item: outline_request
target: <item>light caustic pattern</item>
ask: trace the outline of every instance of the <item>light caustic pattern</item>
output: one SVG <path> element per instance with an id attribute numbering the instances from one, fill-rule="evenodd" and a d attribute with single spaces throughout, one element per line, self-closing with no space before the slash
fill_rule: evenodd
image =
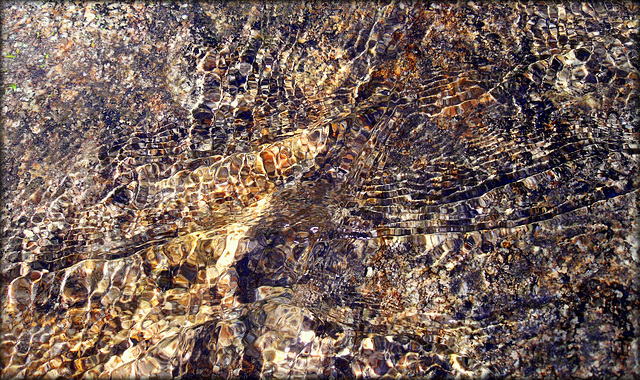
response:
<path id="1" fill-rule="evenodd" d="M 608 376 L 631 373 L 638 351 L 596 348 L 616 331 L 630 331 L 621 341 L 626 348 L 637 333 L 630 310 L 638 308 L 633 233 L 637 231 L 637 124 L 637 9 L 630 3 L 505 4 L 319 3 L 197 5 L 192 44 L 183 62 L 196 84 L 178 100 L 192 110 L 190 125 L 161 125 L 154 134 L 135 133 L 102 147 L 100 159 L 113 181 L 110 191 L 95 204 L 73 210 L 73 189 L 47 199 L 18 250 L 25 259 L 7 289 L 2 318 L 13 329 L 2 337 L 3 376 L 125 377 L 146 376 L 376 377 L 381 376 L 568 376 L 577 372 Z M 598 298 L 617 300 L 596 314 Z M 62 235 L 57 245 L 35 243 Z M 617 365 L 596 367 L 596 359 Z"/>

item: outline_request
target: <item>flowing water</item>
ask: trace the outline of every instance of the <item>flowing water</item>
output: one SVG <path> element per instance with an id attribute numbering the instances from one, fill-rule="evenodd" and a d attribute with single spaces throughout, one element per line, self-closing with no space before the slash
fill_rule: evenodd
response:
<path id="1" fill-rule="evenodd" d="M 637 210 L 638 166 L 637 62 L 638 8 L 631 3 L 417 3 L 392 1 L 376 3 L 323 2 L 213 3 L 171 8 L 188 32 L 177 36 L 162 76 L 165 90 L 186 116 L 111 128 L 127 115 L 103 116 L 92 146 L 68 154 L 72 162 L 58 187 L 34 183 L 9 170 L 3 237 L 2 377 L 245 377 L 391 377 L 572 376 L 638 374 Z M 158 101 L 151 88 L 142 93 L 142 109 Z M 6 147 L 10 169 L 17 154 Z M 21 140 L 5 127 L 8 142 Z"/>

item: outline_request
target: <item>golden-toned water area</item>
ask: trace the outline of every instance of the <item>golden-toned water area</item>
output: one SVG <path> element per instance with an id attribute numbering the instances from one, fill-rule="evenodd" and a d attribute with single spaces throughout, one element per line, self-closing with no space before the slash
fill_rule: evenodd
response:
<path id="1" fill-rule="evenodd" d="M 2 224 L 0 360 L 2 378 L 482 378 L 639 376 L 638 199 L 638 39 L 640 9 L 632 2 L 245 2 L 4 2 L 2 8 Z"/>

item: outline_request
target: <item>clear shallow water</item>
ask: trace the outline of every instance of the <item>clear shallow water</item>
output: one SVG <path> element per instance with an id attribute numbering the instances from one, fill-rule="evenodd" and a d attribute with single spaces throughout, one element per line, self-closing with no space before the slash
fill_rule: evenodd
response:
<path id="1" fill-rule="evenodd" d="M 186 20 L 177 36 L 159 82 L 181 108 L 170 123 L 171 110 L 161 109 L 162 121 L 124 124 L 122 116 L 103 115 L 93 148 L 69 154 L 76 163 L 60 187 L 17 192 L 23 198 L 40 198 L 13 209 L 5 232 L 3 340 L 3 376 L 107 376 L 336 377 L 616 375 L 634 373 L 637 303 L 637 219 L 634 206 L 637 193 L 637 115 L 634 110 L 638 70 L 631 62 L 637 54 L 631 38 L 637 35 L 637 9 L 625 3 L 605 8 L 599 5 L 416 5 L 392 3 L 367 6 L 355 4 L 240 4 L 153 8 L 153 17 Z M 90 8 L 106 20 L 116 19 L 115 10 Z M 146 107 L 152 108 L 154 93 L 142 91 Z"/>

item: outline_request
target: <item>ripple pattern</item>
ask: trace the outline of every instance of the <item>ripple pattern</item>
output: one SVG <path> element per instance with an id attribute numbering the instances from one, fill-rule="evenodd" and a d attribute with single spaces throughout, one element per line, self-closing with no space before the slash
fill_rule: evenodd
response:
<path id="1" fill-rule="evenodd" d="M 174 105 L 187 115 L 118 130 L 97 138 L 95 150 L 80 156 L 58 186 L 34 186 L 17 195 L 3 221 L 2 378 L 60 377 L 77 378 L 106 377 L 334 378 L 616 376 L 638 375 L 638 143 L 638 8 L 631 3 L 423 3 L 387 1 L 372 3 L 198 3 L 188 6 L 188 43 L 177 47 L 164 72 Z M 162 101 L 149 95 L 142 105 Z"/>

